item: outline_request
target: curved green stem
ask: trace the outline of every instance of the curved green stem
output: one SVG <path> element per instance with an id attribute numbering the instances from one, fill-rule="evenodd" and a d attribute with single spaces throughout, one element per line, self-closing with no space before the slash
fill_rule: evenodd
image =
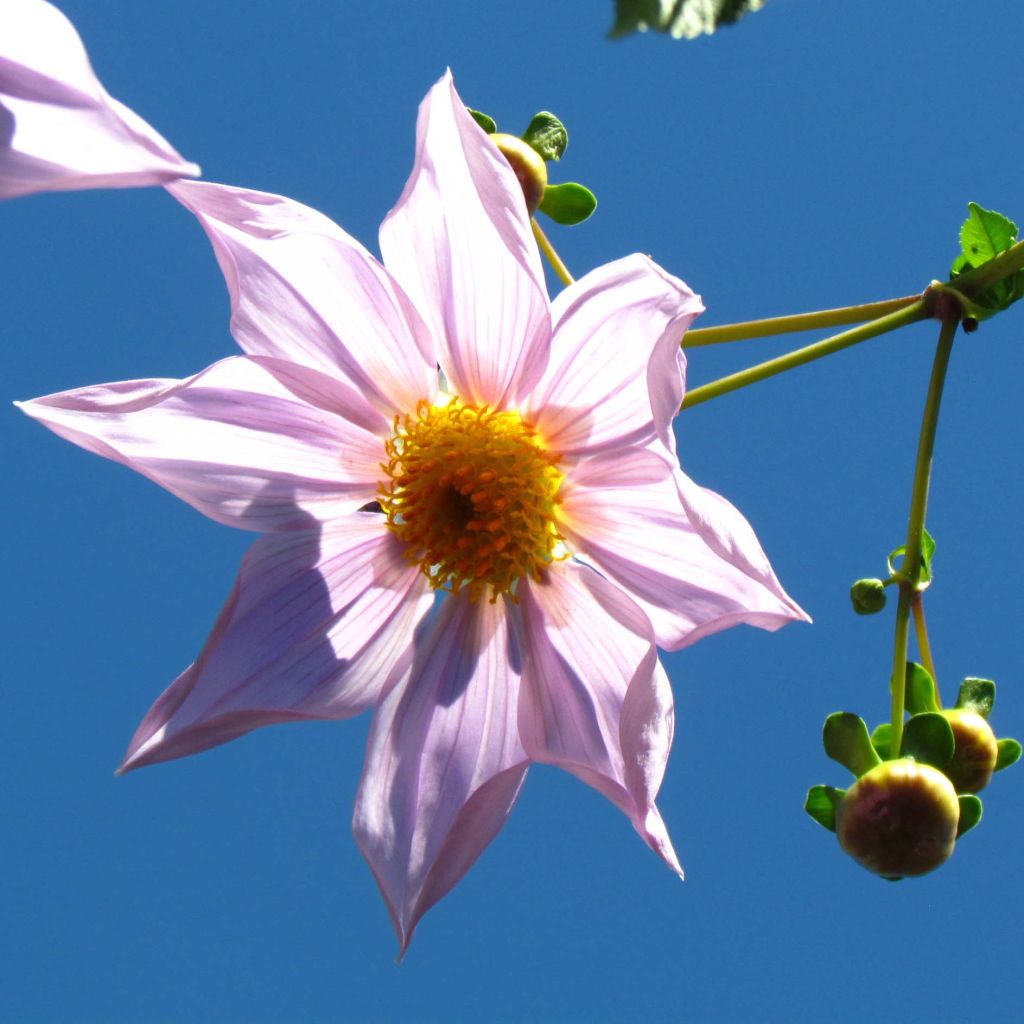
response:
<path id="1" fill-rule="evenodd" d="M 922 662 L 935 683 L 936 699 L 941 706 L 939 695 L 938 679 L 931 650 L 924 612 L 923 597 L 921 592 L 917 591 L 912 596 L 911 607 L 916 639 Z"/>
<path id="2" fill-rule="evenodd" d="M 930 315 L 930 300 L 921 295 L 908 305 L 859 327 L 833 336 L 694 389 L 686 394 L 681 407 L 685 409 L 736 390 L 772 376 L 925 318 Z"/>
<path id="3" fill-rule="evenodd" d="M 903 578 L 899 585 L 899 601 L 896 614 L 892 684 L 891 751 L 898 752 L 901 745 L 905 704 L 906 664 L 910 615 L 917 590 L 915 582 L 919 577 L 932 462 L 939 411 L 946 373 L 959 318 L 954 315 L 943 320 L 937 345 L 923 414 L 915 467 L 905 551 L 900 573 Z"/>
<path id="4" fill-rule="evenodd" d="M 567 286 L 574 283 L 574 279 L 569 271 L 540 227 L 536 219 L 531 217 L 531 228 L 540 249 L 563 284 Z"/>
<path id="5" fill-rule="evenodd" d="M 873 320 L 912 305 L 921 295 L 912 295 L 900 298 L 800 314 L 761 319 L 711 327 L 690 329 L 684 337 L 682 345 L 686 348 L 773 336 L 788 333 L 847 325 Z"/>
<path id="6" fill-rule="evenodd" d="M 997 282 L 1024 268 L 1024 239 L 992 259 L 954 279 L 951 283 L 968 297 L 973 298 Z"/>

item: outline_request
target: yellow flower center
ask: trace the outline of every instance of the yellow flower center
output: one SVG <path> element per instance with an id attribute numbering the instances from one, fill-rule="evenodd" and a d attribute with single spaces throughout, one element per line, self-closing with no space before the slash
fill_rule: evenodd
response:
<path id="1" fill-rule="evenodd" d="M 546 450 L 532 426 L 514 412 L 501 412 L 452 400 L 443 407 L 420 402 L 414 415 L 396 417 L 392 436 L 385 444 L 388 461 L 383 467 L 388 478 L 379 485 L 379 501 L 393 533 L 406 545 L 406 557 L 420 568 L 434 587 L 466 592 L 475 601 L 490 587 L 492 604 L 503 593 L 515 600 L 515 587 L 522 576 L 539 580 L 542 569 L 565 554 L 558 553 L 562 539 L 554 520 L 563 475 L 557 468 L 559 456 Z"/>

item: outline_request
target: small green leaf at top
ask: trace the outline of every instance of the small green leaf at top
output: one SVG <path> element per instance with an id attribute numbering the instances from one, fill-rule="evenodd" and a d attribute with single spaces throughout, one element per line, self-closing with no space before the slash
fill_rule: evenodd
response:
<path id="1" fill-rule="evenodd" d="M 1022 752 L 1022 747 L 1020 743 L 1014 739 L 1010 738 L 1004 738 L 997 741 L 997 758 L 994 771 L 1000 771 L 1010 766 L 1020 759 Z"/>
<path id="2" fill-rule="evenodd" d="M 937 697 L 935 683 L 931 675 L 922 665 L 912 662 L 908 662 L 906 668 L 905 701 L 907 709 L 911 715 L 939 711 L 940 707 Z"/>
<path id="3" fill-rule="evenodd" d="M 951 281 L 969 271 L 985 264 L 1016 243 L 1018 230 L 1017 225 L 1007 217 L 972 202 L 968 204 L 970 213 L 960 230 L 961 253 L 953 263 L 950 274 Z M 972 298 L 976 309 L 971 310 L 975 320 L 993 315 L 1024 296 L 1024 271 L 1017 271 Z"/>
<path id="4" fill-rule="evenodd" d="M 960 238 L 962 252 L 953 265 L 953 275 L 963 272 L 958 266 L 968 265 L 973 268 L 979 266 L 1011 247 L 1017 240 L 1018 227 L 1013 221 L 997 212 L 988 210 L 976 203 L 968 202 L 969 216 L 961 227 Z"/>
<path id="5" fill-rule="evenodd" d="M 693 39 L 704 33 L 710 34 L 723 25 L 732 24 L 744 15 L 762 8 L 765 0 L 617 0 L 615 21 L 609 35 L 614 38 L 649 29 L 668 34 L 674 38 Z"/>
<path id="6" fill-rule="evenodd" d="M 891 756 L 891 734 L 892 730 L 891 723 L 884 722 L 877 726 L 871 735 L 871 742 L 881 760 L 888 760 Z"/>
<path id="7" fill-rule="evenodd" d="M 477 124 L 488 134 L 494 134 L 497 130 L 497 126 L 495 120 L 486 114 L 471 108 L 466 108 Z"/>
<path id="8" fill-rule="evenodd" d="M 913 757 L 917 762 L 927 764 L 941 770 L 953 757 L 955 746 L 954 734 L 949 722 L 942 714 L 934 712 L 926 712 L 912 716 L 907 722 L 904 728 L 901 756 Z"/>
<path id="9" fill-rule="evenodd" d="M 982 802 L 975 794 L 959 795 L 958 799 L 960 812 L 956 837 L 958 839 L 975 826 L 981 820 L 983 811 Z"/>
<path id="10" fill-rule="evenodd" d="M 828 830 L 835 832 L 836 809 L 845 794 L 845 790 L 825 785 L 816 785 L 809 789 L 804 806 L 805 811 L 816 821 Z"/>
<path id="11" fill-rule="evenodd" d="M 536 113 L 521 137 L 546 161 L 559 161 L 568 146 L 568 133 L 561 120 L 547 110 Z"/>
<path id="12" fill-rule="evenodd" d="M 547 186 L 540 204 L 539 209 L 558 224 L 569 226 L 580 223 L 590 217 L 598 205 L 596 198 L 590 190 L 580 184 L 569 182 Z"/>
<path id="13" fill-rule="evenodd" d="M 823 730 L 823 742 L 826 755 L 846 767 L 858 778 L 882 762 L 873 746 L 865 723 L 859 716 L 848 712 L 835 712 L 826 719 Z"/>
<path id="14" fill-rule="evenodd" d="M 960 686 L 958 697 L 955 708 L 972 711 L 987 719 L 991 712 L 995 697 L 995 683 L 991 680 L 970 677 L 964 679 Z"/>

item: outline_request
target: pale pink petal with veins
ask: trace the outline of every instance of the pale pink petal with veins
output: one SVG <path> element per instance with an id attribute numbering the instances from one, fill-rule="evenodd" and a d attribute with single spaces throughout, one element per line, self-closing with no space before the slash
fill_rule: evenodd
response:
<path id="1" fill-rule="evenodd" d="M 111 97 L 96 78 L 76 29 L 59 10 L 43 0 L 5 0 L 0 6 L 0 199 L 46 191 L 156 185 L 199 174 L 198 166 L 183 159 L 162 136 L 132 111 Z"/>

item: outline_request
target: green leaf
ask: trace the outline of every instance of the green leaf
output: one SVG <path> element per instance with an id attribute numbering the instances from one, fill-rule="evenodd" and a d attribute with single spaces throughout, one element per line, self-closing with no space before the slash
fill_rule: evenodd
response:
<path id="1" fill-rule="evenodd" d="M 922 529 L 922 536 L 921 553 L 922 573 L 924 580 L 931 582 L 932 574 L 931 566 L 936 546 L 934 539 L 926 529 Z"/>
<path id="2" fill-rule="evenodd" d="M 970 215 L 961 227 L 960 240 L 962 251 L 961 257 L 975 267 L 990 260 L 1013 245 L 1017 237 L 1017 224 L 997 212 L 988 210 L 971 201 L 968 205 Z"/>
<path id="3" fill-rule="evenodd" d="M 901 755 L 912 757 L 917 761 L 941 769 L 952 759 L 955 748 L 955 740 L 949 721 L 939 712 L 927 712 L 912 716 L 905 725 L 901 750 Z"/>
<path id="4" fill-rule="evenodd" d="M 732 24 L 745 14 L 762 8 L 765 0 L 616 0 L 616 18 L 609 35 L 614 38 L 649 29 L 669 34 L 674 38 L 695 38 L 703 33 L 712 33 L 722 25 Z"/>
<path id="5" fill-rule="evenodd" d="M 890 722 L 885 722 L 878 725 L 871 735 L 871 741 L 878 755 L 883 761 L 890 758 L 891 744 L 891 732 L 892 730 Z"/>
<path id="6" fill-rule="evenodd" d="M 970 794 L 958 796 L 960 811 L 957 833 L 957 839 L 976 826 L 981 819 L 983 811 L 982 802 L 976 795 Z"/>
<path id="7" fill-rule="evenodd" d="M 845 790 L 825 785 L 816 785 L 809 789 L 804 806 L 805 811 L 816 821 L 828 830 L 835 832 L 835 821 L 837 807 L 845 794 Z"/>
<path id="8" fill-rule="evenodd" d="M 856 714 L 845 712 L 835 712 L 826 719 L 823 730 L 823 741 L 826 754 L 831 758 L 846 767 L 858 778 L 882 762 L 873 746 L 864 721 Z"/>
<path id="9" fill-rule="evenodd" d="M 521 137 L 546 161 L 559 161 L 568 146 L 568 134 L 562 122 L 552 112 L 540 111 L 534 117 Z"/>
<path id="10" fill-rule="evenodd" d="M 468 111 L 479 126 L 488 134 L 494 134 L 497 130 L 496 121 L 486 114 L 468 107 Z"/>
<path id="11" fill-rule="evenodd" d="M 951 281 L 969 270 L 979 267 L 1011 247 L 1017 240 L 1018 227 L 1015 223 L 1003 215 L 972 202 L 968 204 L 970 213 L 960 230 L 961 253 L 953 263 L 950 274 Z M 991 316 L 1024 296 L 1024 271 L 1018 271 L 972 298 L 977 308 L 976 315 L 983 317 Z"/>
<path id="12" fill-rule="evenodd" d="M 921 559 L 918 577 L 921 590 L 926 589 L 932 579 L 932 561 L 936 546 L 934 540 L 927 530 L 922 530 Z M 893 564 L 896 559 L 905 557 L 906 545 L 901 545 L 892 551 L 888 558 L 888 567 L 891 574 L 898 574 L 901 570 Z"/>
<path id="13" fill-rule="evenodd" d="M 993 707 L 995 696 L 995 683 L 990 680 L 970 677 L 964 679 L 960 686 L 958 697 L 955 707 L 974 712 L 987 719 Z"/>
<path id="14" fill-rule="evenodd" d="M 560 224 L 570 226 L 580 223 L 590 217 L 597 205 L 597 199 L 590 190 L 580 184 L 568 182 L 555 185 L 548 185 L 545 190 L 539 208 L 544 213 Z"/>
<path id="15" fill-rule="evenodd" d="M 997 741 L 997 758 L 994 770 L 999 771 L 1005 769 L 1020 759 L 1022 752 L 1022 747 L 1020 743 L 1014 739 L 1010 738 L 1004 738 Z"/>
<path id="16" fill-rule="evenodd" d="M 935 683 L 929 672 L 919 664 L 908 661 L 906 669 L 905 702 L 908 712 L 913 715 L 929 712 L 936 712 L 941 710 L 937 699 Z"/>

